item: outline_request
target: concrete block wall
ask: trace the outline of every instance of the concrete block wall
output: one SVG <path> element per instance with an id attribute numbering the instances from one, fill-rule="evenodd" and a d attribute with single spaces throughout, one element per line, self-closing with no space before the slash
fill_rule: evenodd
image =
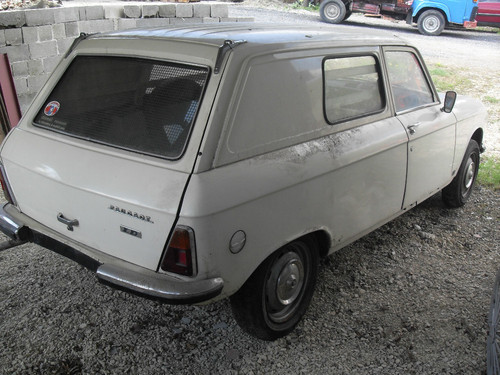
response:
<path id="1" fill-rule="evenodd" d="M 141 5 L 116 4 L 79 7 L 66 6 L 59 8 L 40 9 L 0 12 L 0 54 L 7 53 L 11 65 L 14 81 L 22 111 L 24 112 L 57 65 L 63 55 L 71 45 L 74 39 L 83 32 L 88 33 L 104 32 L 141 27 L 150 27 L 190 23 L 237 22 L 250 22 L 254 19 L 228 19 L 228 5 L 223 3 L 149 3 Z"/>

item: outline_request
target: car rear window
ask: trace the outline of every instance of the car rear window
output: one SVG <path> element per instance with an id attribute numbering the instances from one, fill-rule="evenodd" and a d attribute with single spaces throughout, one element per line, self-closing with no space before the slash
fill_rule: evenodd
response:
<path id="1" fill-rule="evenodd" d="M 133 58 L 102 56 L 79 56 L 71 64 L 35 118 L 34 125 L 71 136 L 119 148 L 168 159 L 177 159 L 181 157 L 190 134 L 208 77 L 208 68 L 168 62 Z"/>

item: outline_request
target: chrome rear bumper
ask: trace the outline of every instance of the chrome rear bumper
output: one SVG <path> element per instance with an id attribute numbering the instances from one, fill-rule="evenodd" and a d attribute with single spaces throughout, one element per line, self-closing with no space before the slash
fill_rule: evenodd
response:
<path id="1" fill-rule="evenodd" d="M 85 247 L 62 237 L 51 230 L 21 213 L 9 203 L 0 208 L 0 230 L 12 239 L 20 244 L 27 242 L 33 242 L 69 258 L 96 272 L 97 276 L 100 281 L 117 288 L 124 289 L 130 292 L 141 294 L 147 297 L 161 300 L 168 303 L 177 304 L 183 304 L 198 303 L 209 300 L 219 295 L 222 291 L 224 282 L 220 277 L 189 281 L 178 279 L 172 276 L 149 270 Z"/>

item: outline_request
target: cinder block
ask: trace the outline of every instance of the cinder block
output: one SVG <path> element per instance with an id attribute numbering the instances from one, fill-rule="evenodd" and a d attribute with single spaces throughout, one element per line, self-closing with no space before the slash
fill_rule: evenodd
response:
<path id="1" fill-rule="evenodd" d="M 48 41 L 53 39 L 52 28 L 52 26 L 50 25 L 43 25 L 45 26 L 40 26 L 38 27 L 38 31 L 39 41 Z"/>
<path id="2" fill-rule="evenodd" d="M 176 7 L 176 17 L 179 18 L 188 18 L 193 17 L 193 8 L 192 4 L 177 4 Z"/>
<path id="3" fill-rule="evenodd" d="M 120 18 L 115 20 L 117 20 L 115 27 L 118 30 L 124 30 L 134 28 L 138 27 L 137 26 L 136 19 L 132 19 Z"/>
<path id="4" fill-rule="evenodd" d="M 239 17 L 238 19 L 237 17 L 237 22 L 242 23 L 250 23 L 255 21 L 255 18 L 253 17 Z"/>
<path id="5" fill-rule="evenodd" d="M 211 17 L 228 18 L 228 6 L 225 4 L 211 4 Z"/>
<path id="6" fill-rule="evenodd" d="M 203 23 L 219 23 L 220 21 L 220 19 L 218 18 L 208 17 L 204 17 L 202 20 Z"/>
<path id="7" fill-rule="evenodd" d="M 27 78 L 25 77 L 17 77 L 19 78 L 14 77 L 13 82 L 14 80 L 14 87 L 15 85 L 17 95 L 22 95 L 28 93 L 28 87 Z"/>
<path id="8" fill-rule="evenodd" d="M 80 32 L 79 22 L 72 22 L 64 24 L 65 28 L 66 37 L 77 37 L 80 35 L 81 31 Z"/>
<path id="9" fill-rule="evenodd" d="M 196 4 L 193 4 L 193 16 L 196 17 L 201 18 L 210 17 L 211 13 L 211 8 L 210 4 L 205 4 L 200 3 Z"/>
<path id="10" fill-rule="evenodd" d="M 86 8 L 84 7 L 78 7 L 77 9 L 79 13 L 79 20 L 86 20 Z"/>
<path id="11" fill-rule="evenodd" d="M 227 17 L 223 18 L 220 18 L 220 22 L 226 22 L 224 23 L 231 22 L 236 22 L 239 20 L 235 17 L 231 18 Z"/>
<path id="12" fill-rule="evenodd" d="M 143 5 L 142 8 L 142 17 L 145 18 L 151 18 L 158 17 L 159 13 L 159 6 L 157 5 Z"/>
<path id="13" fill-rule="evenodd" d="M 103 6 L 104 12 L 104 18 L 107 19 L 115 19 L 124 18 L 124 13 L 123 6 L 119 5 L 115 5 L 111 4 L 111 5 L 104 4 Z"/>
<path id="14" fill-rule="evenodd" d="M 55 23 L 55 9 L 37 9 L 35 10 L 25 10 L 26 24 L 27 26 L 31 26 L 50 25 Z"/>
<path id="15" fill-rule="evenodd" d="M 6 45 L 15 46 L 21 45 L 23 40 L 22 36 L 22 32 L 21 28 L 13 28 L 11 29 L 6 29 L 5 32 L 5 43 Z"/>
<path id="16" fill-rule="evenodd" d="M 159 16 L 163 18 L 174 18 L 176 15 L 176 5 L 174 4 L 163 4 L 159 5 Z"/>
<path id="17" fill-rule="evenodd" d="M 72 38 L 68 38 L 64 39 L 61 39 L 57 41 L 57 44 L 58 54 L 61 55 L 66 53 L 73 43 L 74 39 Z M 45 65 L 45 61 L 44 59 L 44 63 Z"/>
<path id="18" fill-rule="evenodd" d="M 28 76 L 28 61 L 19 61 L 21 62 L 16 62 L 11 64 L 12 73 L 14 77 Z"/>
<path id="19" fill-rule="evenodd" d="M 45 74 L 34 76 L 29 76 L 27 81 L 28 87 L 28 92 L 31 93 L 35 93 L 39 91 L 43 86 L 46 82 L 50 75 L 46 73 Z"/>
<path id="20" fill-rule="evenodd" d="M 0 54 L 6 53 L 8 56 L 9 60 L 11 63 L 21 61 L 29 60 L 30 58 L 29 50 L 28 46 L 23 44 L 24 45 L 15 46 L 11 46 L 1 47 L 0 50 Z"/>
<path id="21" fill-rule="evenodd" d="M 79 26 L 80 32 L 89 33 L 96 33 L 112 31 L 114 30 L 114 25 L 113 20 L 109 19 L 110 20 L 101 20 L 81 21 L 79 22 Z"/>
<path id="22" fill-rule="evenodd" d="M 0 47 L 4 47 L 6 45 L 5 42 L 5 31 L 1 29 L 0 30 Z"/>
<path id="23" fill-rule="evenodd" d="M 53 56 L 55 57 L 50 57 L 43 59 L 43 63 L 44 71 L 49 74 L 52 73 L 57 66 L 61 60 L 62 57 L 60 56 Z"/>
<path id="24" fill-rule="evenodd" d="M 23 39 L 23 43 L 26 44 L 33 43 L 38 41 L 38 32 L 37 27 L 23 27 L 22 29 Z"/>
<path id="25" fill-rule="evenodd" d="M 20 27 L 25 25 L 26 23 L 25 11 L 9 11 L 7 12 L 0 12 L 0 27 Z"/>
<path id="26" fill-rule="evenodd" d="M 102 6 L 88 6 L 85 8 L 86 12 L 86 20 L 100 20 L 104 19 L 104 10 Z"/>
<path id="27" fill-rule="evenodd" d="M 170 23 L 173 25 L 192 24 L 198 23 L 202 23 L 202 19 L 201 18 L 197 18 L 191 17 L 189 18 L 174 18 L 170 19 Z"/>
<path id="28" fill-rule="evenodd" d="M 61 39 L 66 38 L 66 33 L 65 24 L 59 23 L 61 24 L 56 24 L 52 25 L 52 30 L 53 38 L 58 40 Z"/>
<path id="29" fill-rule="evenodd" d="M 78 8 L 74 7 L 69 7 L 65 8 L 60 8 L 54 9 L 54 19 L 55 23 L 75 22 L 80 20 L 80 14 Z"/>
<path id="30" fill-rule="evenodd" d="M 25 113 L 31 104 L 33 100 L 36 95 L 36 93 L 27 93 L 29 94 L 18 95 L 18 100 L 21 108 L 21 112 L 24 113 Z"/>
<path id="31" fill-rule="evenodd" d="M 144 18 L 142 19 L 137 19 L 136 21 L 137 27 L 158 27 L 165 26 L 170 24 L 170 19 L 166 18 Z"/>
<path id="32" fill-rule="evenodd" d="M 125 5 L 123 9 L 124 9 L 124 13 L 125 17 L 130 18 L 140 18 L 141 16 L 141 7 L 137 5 Z"/>
<path id="33" fill-rule="evenodd" d="M 57 46 L 57 42 L 55 40 L 37 43 L 33 43 L 28 45 L 30 55 L 32 59 L 42 59 L 47 57 L 54 56 L 58 54 Z"/>
<path id="34" fill-rule="evenodd" d="M 41 59 L 38 59 L 34 60 L 29 60 L 28 63 L 28 71 L 30 75 L 39 75 L 44 73 L 44 68 L 43 63 Z"/>

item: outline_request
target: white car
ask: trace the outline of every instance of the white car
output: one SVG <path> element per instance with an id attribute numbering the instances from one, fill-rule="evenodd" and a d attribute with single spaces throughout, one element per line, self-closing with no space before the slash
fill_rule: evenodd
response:
<path id="1" fill-rule="evenodd" d="M 2 183 L 8 202 L 0 212 L 0 229 L 19 242 L 32 241 L 75 260 L 96 272 L 98 279 L 110 285 L 174 303 L 199 303 L 230 297 L 236 320 L 246 331 L 262 339 L 274 339 L 291 332 L 308 308 L 316 280 L 318 259 L 340 249 L 442 190 L 445 204 L 456 208 L 467 201 L 477 174 L 486 114 L 481 102 L 449 92 L 440 98 L 418 51 L 399 39 L 323 28 L 280 27 L 236 24 L 122 31 L 99 35 L 83 35 L 77 39 L 22 119 L 3 144 L 0 155 Z"/>

